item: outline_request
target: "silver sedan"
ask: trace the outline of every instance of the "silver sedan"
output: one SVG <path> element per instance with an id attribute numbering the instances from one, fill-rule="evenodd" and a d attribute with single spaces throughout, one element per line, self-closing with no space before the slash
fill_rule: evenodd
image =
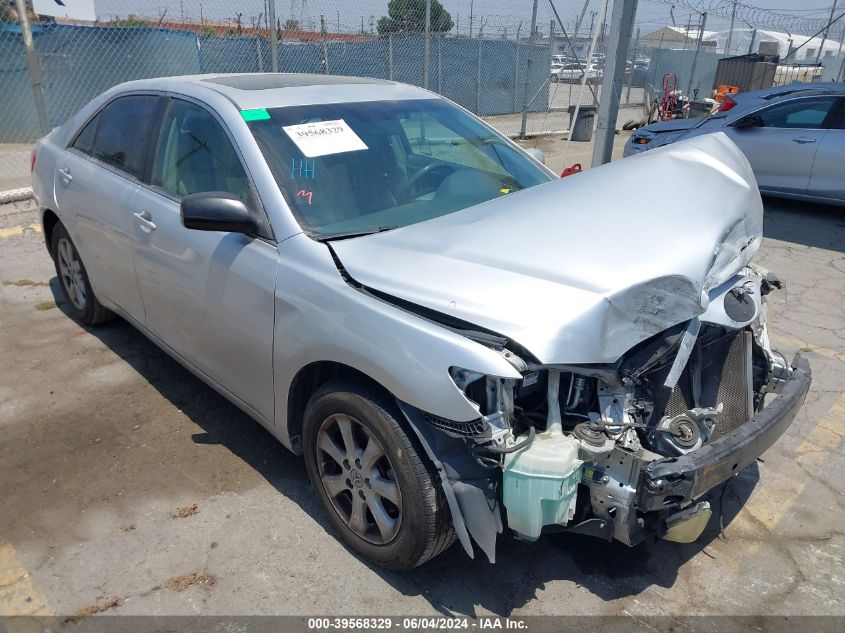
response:
<path id="1" fill-rule="evenodd" d="M 687 138 L 722 131 L 743 151 L 751 164 L 760 189 L 763 193 L 776 196 L 845 205 L 845 85 L 829 83 L 811 84 L 794 84 L 753 92 L 728 95 L 720 111 L 704 119 L 682 119 L 651 124 L 634 132 L 625 146 L 624 153 L 626 157 Z"/>
<path id="2" fill-rule="evenodd" d="M 455 104 L 419 88 L 386 81 L 309 75 L 255 74 L 165 78 L 122 84 L 101 95 L 36 145 L 32 183 L 68 313 L 89 328 L 120 315 L 305 459 L 308 475 L 337 533 L 364 558 L 391 569 L 409 569 L 432 558 L 458 540 L 471 557 L 479 549 L 493 562 L 497 536 L 506 527 L 520 538 L 534 541 L 546 529 L 562 529 L 635 544 L 655 535 L 686 543 L 699 537 L 710 515 L 707 492 L 755 460 L 788 428 L 810 385 L 810 368 L 801 357 L 788 362 L 769 346 L 765 298 L 782 284 L 750 263 L 762 240 L 762 204 L 747 160 L 723 134 L 711 135 L 559 181 L 537 155 L 528 153 Z M 631 186 L 664 191 L 665 205 L 631 193 Z M 718 190 L 721 204 L 696 214 L 690 207 Z M 681 213 L 674 200 L 691 200 Z"/>

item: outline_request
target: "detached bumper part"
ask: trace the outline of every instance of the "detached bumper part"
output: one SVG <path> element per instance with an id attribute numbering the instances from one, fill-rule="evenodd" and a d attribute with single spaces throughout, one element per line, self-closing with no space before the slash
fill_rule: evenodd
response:
<path id="1" fill-rule="evenodd" d="M 778 439 L 792 422 L 803 403 L 811 382 L 811 370 L 808 362 L 797 354 L 792 363 L 793 369 L 792 376 L 786 381 L 777 397 L 767 406 L 740 427 L 688 454 L 654 461 L 643 469 L 639 485 L 638 509 L 642 512 L 667 509 L 667 507 L 690 502 L 728 479 L 754 461 Z"/>

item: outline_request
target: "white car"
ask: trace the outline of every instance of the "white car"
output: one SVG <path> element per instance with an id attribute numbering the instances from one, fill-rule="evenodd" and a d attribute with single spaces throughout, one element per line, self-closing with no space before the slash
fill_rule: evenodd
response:
<path id="1" fill-rule="evenodd" d="M 765 296 L 781 284 L 750 264 L 762 240 L 763 207 L 748 162 L 724 134 L 712 134 L 562 180 L 530 154 L 460 107 L 426 90 L 384 80 L 319 75 L 255 74 L 152 78 L 116 86 L 98 97 L 39 142 L 33 157 L 33 188 L 67 312 L 89 328 L 118 314 L 265 427 L 281 443 L 304 458 L 308 477 L 338 536 L 367 560 L 390 569 L 409 569 L 429 560 L 458 540 L 471 557 L 478 549 L 494 562 L 497 535 L 506 528 L 524 540 L 535 541 L 544 529 L 561 529 L 633 545 L 654 537 L 687 542 L 699 537 L 711 513 L 705 494 L 757 459 L 789 427 L 810 386 L 810 367 L 800 356 L 790 364 L 769 346 Z"/>
<path id="2" fill-rule="evenodd" d="M 562 64 L 553 64 L 550 73 L 550 81 L 553 83 L 561 82 L 574 83 L 580 82 L 584 74 L 585 63 L 581 62 L 567 62 Z M 602 72 L 593 64 L 587 64 L 587 81 L 590 83 L 596 83 L 602 79 Z"/>

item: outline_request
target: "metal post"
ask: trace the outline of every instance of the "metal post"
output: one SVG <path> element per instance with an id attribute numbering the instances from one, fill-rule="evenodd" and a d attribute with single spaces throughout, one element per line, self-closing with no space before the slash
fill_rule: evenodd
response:
<path id="1" fill-rule="evenodd" d="M 517 96 L 518 90 L 519 58 L 520 46 L 519 39 L 518 35 L 517 38 L 515 52 L 514 78 L 513 101 L 512 109 L 514 113 L 517 111 L 517 106 L 518 98 Z"/>
<path id="2" fill-rule="evenodd" d="M 394 69 L 393 46 L 393 34 L 389 32 L 388 37 L 388 79 L 392 81 L 394 80 Z"/>
<path id="3" fill-rule="evenodd" d="M 578 96 L 574 110 L 571 116 L 569 131 L 563 153 L 562 160 L 565 167 L 566 159 L 574 128 L 577 121 L 584 89 L 587 79 L 589 69 L 589 65 L 586 65 L 581 78 Z M 600 18 L 598 22 L 594 24 L 589 51 L 587 59 L 592 59 L 598 39 L 598 35 L 605 18 L 608 2 L 608 0 L 605 0 L 600 9 Z"/>
<path id="4" fill-rule="evenodd" d="M 431 19 L 431 0 L 426 0 L 425 5 L 424 47 L 423 56 L 423 72 L 422 87 L 428 90 L 429 84 L 430 43 Z"/>
<path id="5" fill-rule="evenodd" d="M 590 0 L 585 0 L 582 10 L 576 22 L 574 31 L 573 36 L 574 43 L 577 45 L 578 36 L 580 32 L 580 28 L 586 13 Z M 576 54 L 575 50 L 570 52 L 574 55 Z"/>
<path id="6" fill-rule="evenodd" d="M 656 56 L 658 60 L 662 58 L 662 47 L 664 39 L 664 35 L 661 35 L 661 38 L 657 50 L 652 52 L 651 58 L 649 64 L 652 69 L 652 73 L 651 80 L 649 85 L 653 88 L 656 82 L 657 64 L 655 58 Z"/>
<path id="7" fill-rule="evenodd" d="M 256 35 L 255 38 L 255 42 L 257 58 L 258 66 L 258 72 L 264 72 L 263 54 L 261 44 L 261 38 Z"/>
<path id="8" fill-rule="evenodd" d="M 271 69 L 273 73 L 278 72 L 279 68 L 278 62 L 277 45 L 278 36 L 277 25 L 275 10 L 275 0 L 269 0 L 268 7 L 268 14 L 270 25 L 270 35 L 271 63 Z"/>
<path id="9" fill-rule="evenodd" d="M 756 36 L 757 29 L 755 27 L 753 30 L 752 28 L 751 40 L 749 45 L 748 52 L 749 55 L 753 53 L 753 49 Z"/>
<path id="10" fill-rule="evenodd" d="M 479 117 L 481 114 L 480 102 L 481 98 L 481 62 L 482 58 L 481 51 L 482 41 L 479 36 L 477 47 L 477 62 L 476 85 L 476 113 Z"/>
<path id="11" fill-rule="evenodd" d="M 829 19 L 828 24 L 824 29 L 822 36 L 822 41 L 816 56 L 815 63 L 818 64 L 822 55 L 823 48 L 827 38 L 829 30 L 829 25 L 834 21 L 834 15 L 837 4 L 837 0 L 834 0 L 831 11 Z"/>
<path id="12" fill-rule="evenodd" d="M 321 13 L 321 28 L 320 33 L 322 45 L 322 49 L 324 65 L 323 72 L 328 75 L 330 72 L 328 52 L 326 38 L 325 17 Z"/>
<path id="13" fill-rule="evenodd" d="M 443 34 L 441 33 L 438 39 L 438 43 L 437 52 L 438 56 L 437 61 L 437 79 L 438 93 L 443 95 L 442 82 L 442 50 Z"/>
<path id="14" fill-rule="evenodd" d="M 843 47 L 845 44 L 845 20 L 843 20 L 842 26 L 842 30 L 840 40 L 837 56 L 841 56 Z"/>
<path id="15" fill-rule="evenodd" d="M 550 23 L 549 40 L 550 38 L 550 64 L 553 59 L 555 52 L 555 44 L 554 25 L 555 23 L 553 19 Z"/>
<path id="16" fill-rule="evenodd" d="M 732 44 L 734 29 L 735 19 L 737 4 L 737 0 L 734 0 L 732 4 L 732 8 L 730 24 L 729 32 L 726 41 L 724 52 L 725 55 L 729 54 L 731 44 Z"/>
<path id="17" fill-rule="evenodd" d="M 703 35 L 707 19 L 707 12 L 703 12 L 701 19 L 699 32 L 697 40 L 695 52 L 693 58 L 688 85 L 687 92 L 688 98 L 692 93 L 692 89 L 697 62 L 703 38 Z"/>
<path id="18" fill-rule="evenodd" d="M 631 71 L 629 75 L 628 83 L 626 93 L 625 103 L 630 105 L 630 96 L 632 85 L 633 78 L 634 74 L 634 69 L 636 65 L 636 57 L 638 53 L 640 34 L 640 29 L 638 26 L 636 33 L 634 45 L 634 50 L 632 58 Z"/>
<path id="19" fill-rule="evenodd" d="M 473 14 L 474 4 L 473 0 L 470 0 L 470 4 L 469 27 L 469 38 L 472 38 L 473 24 L 473 19 L 474 15 Z"/>
<path id="20" fill-rule="evenodd" d="M 597 117 L 597 125 L 596 138 L 593 151 L 592 166 L 598 166 L 609 162 L 611 158 L 625 64 L 625 54 L 630 43 L 637 6 L 637 0 L 615 0 L 613 7 L 610 31 L 606 44 L 607 52 L 605 68 Z"/>
<path id="21" fill-rule="evenodd" d="M 43 134 L 49 133 L 49 128 L 44 97 L 40 62 L 35 48 L 29 21 L 24 0 L 15 0 L 16 9 L 18 13 L 28 64 L 28 69 L 33 90 L 35 103 L 40 127 Z"/>
<path id="22" fill-rule="evenodd" d="M 690 37 L 691 23 L 691 14 L 690 14 L 684 35 L 684 39 L 683 52 L 684 53 L 683 57 L 685 60 L 685 53 L 686 53 Z"/>
<path id="23" fill-rule="evenodd" d="M 528 99 L 533 57 L 533 50 L 536 34 L 536 26 L 538 6 L 538 0 L 533 0 L 531 26 L 530 25 L 529 49 L 526 64 L 526 73 L 524 85 L 523 105 L 520 132 L 520 138 L 526 138 L 528 109 L 529 104 Z"/>

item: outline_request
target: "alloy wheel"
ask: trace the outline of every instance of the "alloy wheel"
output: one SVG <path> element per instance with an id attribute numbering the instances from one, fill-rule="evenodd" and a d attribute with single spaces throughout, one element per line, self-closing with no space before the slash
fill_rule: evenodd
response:
<path id="1" fill-rule="evenodd" d="M 86 305 L 86 288 L 83 269 L 76 249 L 68 239 L 62 238 L 58 241 L 57 250 L 57 256 L 62 284 L 69 299 L 78 310 L 84 310 Z"/>
<path id="2" fill-rule="evenodd" d="M 395 538 L 400 528 L 402 516 L 401 492 L 392 466 L 383 446 L 370 430 L 354 417 L 344 414 L 334 414 L 324 420 L 318 432 L 316 450 L 321 483 L 336 512 L 348 527 L 359 537 L 373 544 L 382 545 L 387 544 Z"/>

